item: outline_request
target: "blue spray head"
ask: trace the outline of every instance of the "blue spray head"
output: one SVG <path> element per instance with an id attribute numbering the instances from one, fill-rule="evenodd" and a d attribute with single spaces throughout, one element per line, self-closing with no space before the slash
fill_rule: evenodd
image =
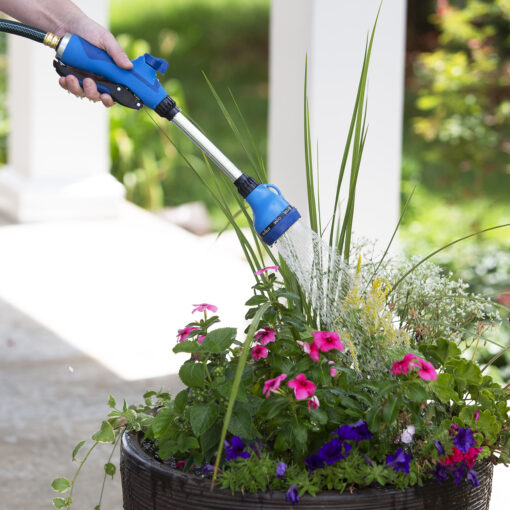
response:
<path id="1" fill-rule="evenodd" d="M 289 204 L 282 195 L 280 191 L 276 186 L 269 184 L 258 184 L 254 179 L 243 174 L 235 183 L 240 193 L 246 200 L 252 208 L 253 214 L 254 227 L 261 238 L 266 244 L 271 245 L 283 235 L 301 216 L 297 209 Z"/>

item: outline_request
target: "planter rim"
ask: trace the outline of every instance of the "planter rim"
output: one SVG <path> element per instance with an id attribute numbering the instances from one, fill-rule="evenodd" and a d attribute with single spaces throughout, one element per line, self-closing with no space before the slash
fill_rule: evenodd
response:
<path id="1" fill-rule="evenodd" d="M 257 493 L 233 494 L 228 490 L 215 487 L 214 491 L 210 493 L 210 479 L 202 479 L 191 473 L 187 473 L 163 464 L 143 450 L 140 444 L 140 433 L 131 431 L 123 433 L 122 440 L 122 449 L 130 455 L 136 463 L 149 468 L 156 476 L 166 477 L 170 475 L 177 484 L 182 484 L 205 493 L 213 494 L 218 497 L 230 500 L 237 497 L 239 501 L 252 502 L 271 502 L 276 503 L 285 502 L 285 492 L 279 491 L 269 491 Z M 341 499 L 347 504 L 349 500 L 362 499 L 373 500 L 377 497 L 394 495 L 402 497 L 406 492 L 411 493 L 417 490 L 425 490 L 429 487 L 445 487 L 450 481 L 440 484 L 434 480 L 426 481 L 422 486 L 415 485 L 402 490 L 393 486 L 389 487 L 380 486 L 357 489 L 351 493 L 347 491 L 343 493 L 336 491 L 319 491 L 315 497 L 307 494 L 300 497 L 300 504 L 316 502 L 319 496 L 323 504 L 339 503 Z"/>

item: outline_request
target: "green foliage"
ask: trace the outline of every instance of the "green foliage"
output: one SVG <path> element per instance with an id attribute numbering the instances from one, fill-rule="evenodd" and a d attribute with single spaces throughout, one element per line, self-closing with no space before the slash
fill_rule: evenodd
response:
<path id="1" fill-rule="evenodd" d="M 438 45 L 436 50 L 420 54 L 414 66 L 414 75 L 417 92 L 416 105 L 418 112 L 412 120 L 416 134 L 425 141 L 418 155 L 423 164 L 422 177 L 427 184 L 437 187 L 455 183 L 455 191 L 462 190 L 471 195 L 482 189 L 495 195 L 504 196 L 501 192 L 510 185 L 510 177 L 508 173 L 508 143 L 510 100 L 508 90 L 510 79 L 506 70 L 510 48 L 508 33 L 510 26 L 510 14 L 504 0 L 458 0 L 430 18 L 439 32 Z"/>
<path id="2" fill-rule="evenodd" d="M 215 100 L 210 93 L 202 72 L 223 90 L 228 86 L 234 91 L 239 108 L 250 118 L 250 126 L 257 151 L 264 160 L 266 148 L 267 110 L 267 66 L 269 7 L 268 0 L 238 2 L 202 0 L 190 2 L 151 2 L 151 8 L 140 10 L 139 3 L 131 1 L 111 1 L 111 29 L 132 58 L 147 50 L 168 60 L 171 66 L 163 79 L 163 85 L 182 108 L 240 168 L 250 169 L 251 163 L 242 146 L 231 135 L 229 124 L 223 120 Z M 198 150 L 168 122 L 155 118 L 162 129 L 177 144 L 177 151 L 147 115 L 121 108 L 111 108 L 111 149 L 113 174 L 126 185 L 129 199 L 149 209 L 198 200 L 204 201 L 212 217 L 213 228 L 218 230 L 226 224 L 220 208 L 199 182 L 182 159 L 176 156 L 178 151 L 186 155 L 204 179 L 208 177 L 208 170 Z M 237 202 L 230 195 L 227 200 L 232 207 Z"/>

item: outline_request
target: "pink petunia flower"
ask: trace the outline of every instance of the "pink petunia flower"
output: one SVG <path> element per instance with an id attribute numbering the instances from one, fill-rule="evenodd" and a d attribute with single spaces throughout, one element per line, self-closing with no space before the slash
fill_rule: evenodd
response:
<path id="1" fill-rule="evenodd" d="M 307 403 L 308 407 L 308 411 L 311 412 L 311 409 L 315 410 L 319 408 L 320 407 L 320 403 L 318 398 L 316 396 L 312 396 L 308 401 Z"/>
<path id="2" fill-rule="evenodd" d="M 267 398 L 270 396 L 271 392 L 276 392 L 276 391 L 280 386 L 281 382 L 287 377 L 287 374 L 282 373 L 281 375 L 273 379 L 271 379 L 267 380 L 264 384 L 263 393 L 266 397 Z"/>
<path id="3" fill-rule="evenodd" d="M 202 344 L 205 337 L 205 335 L 200 335 L 197 339 L 198 344 L 202 345 L 200 344 Z"/>
<path id="4" fill-rule="evenodd" d="M 437 373 L 433 365 L 429 362 L 422 359 L 418 357 L 417 360 L 419 368 L 418 375 L 424 380 L 431 381 L 435 381 L 437 378 Z"/>
<path id="5" fill-rule="evenodd" d="M 458 448 L 454 446 L 452 454 L 451 454 L 445 457 L 447 458 L 441 459 L 440 458 L 439 463 L 448 466 L 452 466 L 455 464 L 464 460 L 464 455 Z"/>
<path id="6" fill-rule="evenodd" d="M 270 270 L 278 271 L 279 270 L 279 266 L 277 265 L 273 266 L 269 266 L 261 269 L 255 272 L 255 275 L 261 275 L 261 274 Z"/>
<path id="7" fill-rule="evenodd" d="M 257 361 L 261 358 L 267 358 L 269 352 L 267 348 L 261 345 L 256 345 L 252 350 L 252 351 L 251 355 L 254 360 Z"/>
<path id="8" fill-rule="evenodd" d="M 477 409 L 475 413 L 474 418 L 475 424 L 478 421 L 480 412 L 479 413 L 479 409 Z"/>
<path id="9" fill-rule="evenodd" d="M 212 311 L 210 312 L 216 313 L 218 308 L 215 305 L 204 303 L 200 304 L 193 304 L 193 306 L 197 308 L 193 309 L 192 313 L 199 312 L 204 312 L 207 310 Z"/>
<path id="10" fill-rule="evenodd" d="M 337 375 L 338 371 L 333 367 L 331 366 L 330 369 L 330 374 L 333 378 Z M 329 363 L 327 364 L 332 365 L 335 363 L 335 362 L 331 360 L 327 362 Z"/>
<path id="11" fill-rule="evenodd" d="M 407 353 L 402 360 L 394 362 L 391 369 L 391 373 L 398 375 L 404 373 L 404 374 L 408 373 L 410 368 L 410 363 L 418 357 L 411 353 Z"/>
<path id="12" fill-rule="evenodd" d="M 315 342 L 310 343 L 302 341 L 297 341 L 297 343 L 302 349 L 305 353 L 310 355 L 311 359 L 316 362 L 318 362 L 320 357 L 319 354 L 319 350 Z"/>
<path id="13" fill-rule="evenodd" d="M 266 327 L 264 327 L 255 334 L 255 339 L 260 342 L 260 344 L 264 346 L 269 343 L 274 342 L 275 342 L 276 336 L 276 331 L 270 328 Z"/>
<path id="14" fill-rule="evenodd" d="M 464 453 L 464 461 L 467 463 L 468 467 L 473 467 L 474 464 L 479 455 L 483 448 L 479 447 L 471 447 L 465 455 Z"/>
<path id="15" fill-rule="evenodd" d="M 199 329 L 196 325 L 192 327 L 188 327 L 178 330 L 177 338 L 178 336 L 178 342 L 182 342 L 186 340 L 192 331 Z"/>
<path id="16" fill-rule="evenodd" d="M 295 397 L 298 400 L 303 400 L 314 395 L 316 389 L 316 385 L 312 382 L 306 379 L 306 377 L 304 373 L 298 375 L 295 379 L 288 382 L 288 386 L 292 389 L 294 389 Z"/>
<path id="17" fill-rule="evenodd" d="M 320 351 L 325 352 L 336 349 L 342 352 L 345 348 L 339 337 L 338 333 L 334 332 L 326 331 L 317 331 L 313 333 L 314 342 Z"/>

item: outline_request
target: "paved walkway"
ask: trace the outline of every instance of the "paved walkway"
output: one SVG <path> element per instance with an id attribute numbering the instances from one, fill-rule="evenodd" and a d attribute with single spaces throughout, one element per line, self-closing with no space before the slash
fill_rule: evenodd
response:
<path id="1" fill-rule="evenodd" d="M 228 236 L 215 243 L 213 238 L 198 238 L 127 204 L 122 216 L 118 220 L 0 226 L 0 509 L 41 510 L 51 508 L 50 500 L 55 495 L 48 486 L 54 477 L 72 475 L 71 451 L 78 440 L 90 438 L 107 412 L 106 400 L 109 393 L 128 402 L 138 402 L 145 389 L 165 387 L 174 393 L 180 386 L 176 373 L 182 359 L 170 352 L 177 330 L 189 320 L 192 303 L 207 301 L 216 304 L 227 325 L 242 326 L 243 302 L 249 297 L 252 279 L 235 241 Z M 105 448 L 92 457 L 77 487 L 76 510 L 92 509 L 96 505 L 101 482 L 101 468 L 109 452 Z M 509 471 L 503 468 L 496 471 L 492 510 L 508 509 L 506 490 L 510 479 Z M 121 510 L 120 484 L 117 476 L 109 485 L 102 509 Z"/>

